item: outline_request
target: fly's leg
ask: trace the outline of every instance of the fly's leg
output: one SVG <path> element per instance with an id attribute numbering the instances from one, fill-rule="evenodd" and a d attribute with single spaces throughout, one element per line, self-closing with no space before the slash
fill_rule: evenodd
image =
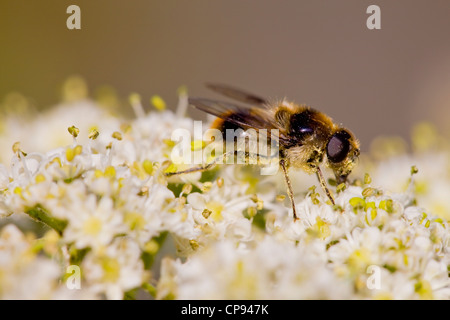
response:
<path id="1" fill-rule="evenodd" d="M 335 205 L 335 201 L 330 191 L 326 185 L 325 180 L 321 171 L 320 167 L 317 167 L 316 175 L 317 175 L 319 181 L 322 188 L 325 192 L 327 196 L 330 200 L 333 205 Z"/>
<path id="2" fill-rule="evenodd" d="M 280 165 L 282 169 L 284 174 L 287 187 L 288 195 L 290 199 L 293 210 L 293 213 L 294 221 L 298 220 L 298 215 L 297 217 L 294 199 L 294 196 L 290 179 L 288 175 L 288 174 L 285 162 L 286 161 L 282 160 L 280 161 Z"/>

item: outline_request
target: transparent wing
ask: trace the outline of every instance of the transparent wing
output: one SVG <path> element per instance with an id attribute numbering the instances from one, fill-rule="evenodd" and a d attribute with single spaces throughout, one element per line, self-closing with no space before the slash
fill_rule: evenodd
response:
<path id="1" fill-rule="evenodd" d="M 254 106 L 263 106 L 267 105 L 267 100 L 254 94 L 245 91 L 237 88 L 222 84 L 210 83 L 205 84 L 208 88 L 225 96 L 244 103 L 250 104 Z"/>
<path id="2" fill-rule="evenodd" d="M 227 122 L 235 125 L 244 129 L 252 128 L 257 129 L 275 129 L 276 125 L 271 114 L 270 110 L 261 108 L 255 108 L 237 105 L 236 104 L 201 98 L 189 98 L 189 104 L 198 109 L 223 119 Z"/>
<path id="3" fill-rule="evenodd" d="M 201 98 L 189 98 L 189 104 L 198 109 L 223 119 L 225 126 L 234 129 L 241 128 L 245 130 L 250 129 L 262 130 L 267 128 L 268 134 L 268 139 L 273 141 L 269 141 L 270 145 L 275 142 L 283 146 L 288 146 L 294 144 L 290 137 L 286 135 L 286 128 L 280 128 L 279 125 L 274 118 L 270 109 L 236 105 L 236 104 Z"/>

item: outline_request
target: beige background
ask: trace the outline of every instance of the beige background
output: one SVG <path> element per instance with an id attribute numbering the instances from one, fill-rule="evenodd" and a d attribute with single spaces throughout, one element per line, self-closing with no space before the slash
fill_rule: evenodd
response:
<path id="1" fill-rule="evenodd" d="M 360 139 L 364 150 L 375 136 L 382 134 L 397 134 L 407 138 L 412 124 L 423 119 L 433 120 L 444 129 L 449 124 L 450 94 L 450 0 L 385 0 L 381 1 L 345 0 L 340 1 L 310 0 L 306 1 L 232 0 L 223 1 L 201 0 L 135 0 L 129 1 L 107 0 L 59 1 L 0 0 L 0 102 L 10 91 L 18 91 L 31 99 L 36 106 L 43 108 L 59 101 L 61 82 L 73 73 L 84 76 L 92 93 L 101 85 L 112 85 L 124 99 L 132 92 L 138 92 L 146 99 L 155 93 L 159 94 L 171 105 L 176 104 L 176 90 L 181 85 L 187 85 L 190 95 L 218 97 L 204 88 L 203 83 L 209 81 L 229 83 L 269 97 L 287 97 L 298 102 L 310 104 L 351 128 Z M 366 9 L 371 3 L 381 6 L 381 30 L 367 30 L 366 25 Z M 81 7 L 81 30 L 66 29 L 67 8 L 72 3 Z M 201 114 L 192 112 L 197 119 Z"/>

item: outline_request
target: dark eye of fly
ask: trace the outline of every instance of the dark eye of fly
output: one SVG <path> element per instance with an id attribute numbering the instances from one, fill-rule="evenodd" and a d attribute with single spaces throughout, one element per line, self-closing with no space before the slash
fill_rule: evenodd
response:
<path id="1" fill-rule="evenodd" d="M 311 111 L 308 110 L 292 115 L 290 123 L 291 127 L 291 134 L 298 136 L 302 136 L 311 134 L 315 131 L 314 130 L 312 126 L 311 113 L 312 115 Z"/>
<path id="2" fill-rule="evenodd" d="M 327 157 L 331 162 L 336 163 L 343 161 L 347 156 L 350 150 L 350 141 L 349 143 L 350 135 L 346 131 L 342 131 L 334 134 L 329 141 L 327 147 Z"/>

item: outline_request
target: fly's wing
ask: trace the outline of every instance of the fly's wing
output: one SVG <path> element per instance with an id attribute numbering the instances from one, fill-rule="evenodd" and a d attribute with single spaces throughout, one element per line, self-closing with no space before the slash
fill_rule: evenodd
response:
<path id="1" fill-rule="evenodd" d="M 247 107 L 225 102 L 200 98 L 189 98 L 189 103 L 193 106 L 203 111 L 216 116 L 220 119 L 213 124 L 214 128 L 221 130 L 224 135 L 224 141 L 227 138 L 226 133 L 227 129 L 234 129 L 232 130 L 243 129 L 245 136 L 259 143 L 265 142 L 268 147 L 266 157 L 271 158 L 278 155 L 279 148 L 290 144 L 291 142 L 286 136 L 285 132 L 286 128 L 280 128 L 278 123 L 274 119 L 271 109 L 265 108 Z M 237 150 L 249 149 L 238 145 Z M 258 150 L 261 150 L 258 144 Z M 254 138 L 256 134 L 258 138 Z"/>
<path id="2" fill-rule="evenodd" d="M 252 93 L 228 85 L 213 83 L 207 83 L 206 86 L 210 89 L 232 99 L 251 105 L 250 111 L 242 111 L 249 110 L 247 106 L 240 106 L 233 104 L 209 100 L 209 105 L 204 104 L 202 108 L 198 106 L 196 107 L 202 110 L 215 115 L 242 128 L 271 129 L 279 129 L 279 135 L 271 135 L 283 146 L 290 146 L 296 141 L 292 141 L 292 137 L 287 135 L 285 125 L 280 125 L 274 118 L 273 111 L 268 100 Z"/>
<path id="3" fill-rule="evenodd" d="M 207 83 L 206 85 L 208 88 L 225 96 L 244 103 L 256 106 L 263 106 L 267 105 L 267 100 L 254 94 L 226 85 L 213 83 Z"/>
<path id="4" fill-rule="evenodd" d="M 200 98 L 189 98 L 189 103 L 195 107 L 201 110 L 216 116 L 219 118 L 213 124 L 213 129 L 219 129 L 222 134 L 223 141 L 225 145 L 227 153 L 232 150 L 237 162 L 241 164 L 254 164 L 258 163 L 263 164 L 278 156 L 279 152 L 278 134 L 279 130 L 274 131 L 273 129 L 278 129 L 269 109 L 249 107 L 245 107 L 230 103 Z"/>
<path id="5" fill-rule="evenodd" d="M 229 128 L 255 129 L 278 129 L 269 109 L 261 108 L 255 108 L 237 105 L 236 104 L 201 98 L 189 98 L 189 103 L 196 108 L 223 119 L 225 123 L 230 124 Z"/>

